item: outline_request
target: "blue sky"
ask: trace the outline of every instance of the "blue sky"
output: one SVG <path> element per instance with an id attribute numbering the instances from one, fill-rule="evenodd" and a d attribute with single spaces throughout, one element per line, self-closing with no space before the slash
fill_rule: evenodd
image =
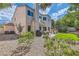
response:
<path id="1" fill-rule="evenodd" d="M 62 18 L 66 13 L 67 15 L 67 9 L 69 8 L 69 4 L 65 3 L 54 3 L 44 11 L 46 12 L 46 13 L 51 16 L 52 19 L 57 20 L 60 18 Z M 16 8 L 16 6 L 20 6 L 22 4 L 17 4 L 17 3 L 11 7 L 6 8 L 2 10 L 0 10 L 0 24 L 11 21 L 11 19 L 13 15 Z M 34 4 L 30 3 L 26 3 L 26 5 L 31 6 L 29 7 L 34 8 Z M 41 9 L 39 12 L 42 13 Z"/>
<path id="2" fill-rule="evenodd" d="M 66 3 L 55 3 L 53 4 L 49 7 L 46 9 L 47 14 L 51 16 L 52 19 L 57 20 L 62 17 L 66 14 L 67 14 L 67 9 L 68 9 L 70 5 Z"/>

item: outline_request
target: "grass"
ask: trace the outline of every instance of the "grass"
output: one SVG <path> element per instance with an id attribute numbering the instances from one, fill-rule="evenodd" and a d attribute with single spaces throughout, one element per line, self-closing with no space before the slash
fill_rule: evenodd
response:
<path id="1" fill-rule="evenodd" d="M 59 33 L 55 35 L 56 40 L 57 39 L 61 39 L 62 41 L 62 39 L 66 40 L 70 40 L 79 41 L 79 37 L 77 35 L 68 33 Z"/>

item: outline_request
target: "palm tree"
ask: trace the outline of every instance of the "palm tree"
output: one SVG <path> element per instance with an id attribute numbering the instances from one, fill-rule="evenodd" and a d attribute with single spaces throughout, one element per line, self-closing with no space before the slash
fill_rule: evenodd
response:
<path id="1" fill-rule="evenodd" d="M 51 3 L 37 3 L 33 6 L 35 6 L 35 24 L 36 22 L 35 26 L 37 27 L 35 27 L 37 31 L 39 28 L 39 23 L 38 25 L 39 21 L 38 19 L 39 15 L 39 6 L 43 11 L 47 10 L 45 9 L 51 5 Z"/>
<path id="2" fill-rule="evenodd" d="M 50 7 L 51 3 L 41 3 L 40 5 L 41 9 L 45 10 L 47 7 Z"/>
<path id="3" fill-rule="evenodd" d="M 41 2 L 40 7 L 42 10 L 42 14 L 46 14 L 46 8 L 51 6 L 51 3 L 42 3 Z M 45 26 L 46 25 L 44 21 L 40 20 L 42 21 L 40 22 L 42 26 L 42 29 L 44 25 Z"/>
<path id="4" fill-rule="evenodd" d="M 46 15 L 45 9 L 46 11 L 46 8 L 51 6 L 51 3 L 42 3 L 41 2 L 40 7 L 43 12 L 43 15 L 45 13 Z"/>

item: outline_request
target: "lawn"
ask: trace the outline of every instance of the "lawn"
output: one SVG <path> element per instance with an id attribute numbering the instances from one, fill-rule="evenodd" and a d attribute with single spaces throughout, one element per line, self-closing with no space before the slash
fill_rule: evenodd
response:
<path id="1" fill-rule="evenodd" d="M 79 41 L 79 37 L 77 35 L 69 33 L 59 33 L 55 35 L 55 38 L 58 39 L 70 40 Z"/>

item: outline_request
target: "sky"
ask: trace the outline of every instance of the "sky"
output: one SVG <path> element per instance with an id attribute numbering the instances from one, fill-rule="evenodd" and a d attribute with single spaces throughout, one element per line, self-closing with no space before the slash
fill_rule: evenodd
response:
<path id="1" fill-rule="evenodd" d="M 50 15 L 52 19 L 57 20 L 61 18 L 66 14 L 67 14 L 67 9 L 68 9 L 70 5 L 66 3 L 55 3 L 50 6 L 51 7 L 46 8 L 45 13 L 46 11 L 46 14 Z M 5 22 L 10 22 L 15 11 L 16 7 L 17 7 L 21 5 L 20 2 L 18 5 L 16 2 L 16 4 L 11 7 L 10 7 L 3 9 L 0 10 L 0 24 L 7 23 Z M 25 4 L 34 9 L 34 4 L 30 3 L 27 3 Z M 43 13 L 41 12 L 43 11 L 39 10 L 40 13 Z"/>

